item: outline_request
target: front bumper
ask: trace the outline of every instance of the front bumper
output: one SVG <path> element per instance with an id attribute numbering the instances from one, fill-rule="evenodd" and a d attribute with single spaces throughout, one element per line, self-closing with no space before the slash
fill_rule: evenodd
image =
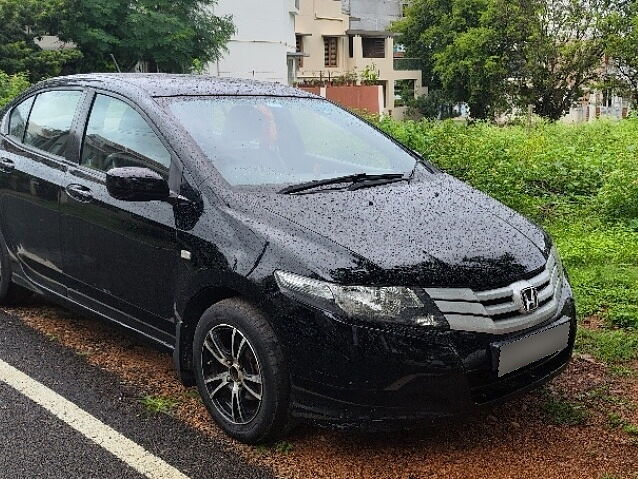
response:
<path id="1" fill-rule="evenodd" d="M 398 427 L 426 425 L 472 413 L 484 406 L 505 400 L 541 385 L 562 371 L 571 357 L 576 329 L 576 315 L 570 288 L 566 286 L 562 293 L 557 313 L 550 319 L 529 329 L 505 335 L 458 331 L 426 331 L 414 335 L 389 329 L 377 329 L 340 322 L 319 312 L 306 312 L 301 329 L 295 328 L 294 340 L 285 342 L 291 365 L 292 381 L 293 416 L 321 424 L 368 429 L 394 429 Z M 491 346 L 494 342 L 511 340 L 565 319 L 571 323 L 567 348 L 499 378 L 494 367 Z"/>

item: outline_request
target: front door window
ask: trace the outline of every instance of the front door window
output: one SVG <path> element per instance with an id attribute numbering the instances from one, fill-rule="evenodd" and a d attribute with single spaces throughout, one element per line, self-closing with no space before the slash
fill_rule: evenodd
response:
<path id="1" fill-rule="evenodd" d="M 105 172 L 113 168 L 132 166 L 149 168 L 167 177 L 171 160 L 171 156 L 158 137 L 143 117 L 133 108 L 121 100 L 104 95 L 98 94 L 94 101 L 83 144 L 81 162 L 85 166 Z"/>

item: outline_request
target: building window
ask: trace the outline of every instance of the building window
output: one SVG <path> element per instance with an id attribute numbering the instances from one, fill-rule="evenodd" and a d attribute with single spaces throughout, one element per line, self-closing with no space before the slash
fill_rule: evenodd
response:
<path id="1" fill-rule="evenodd" d="M 363 58 L 385 58 L 385 38 L 374 38 L 368 37 L 362 39 L 363 49 Z"/>
<path id="2" fill-rule="evenodd" d="M 613 103 L 613 92 L 609 89 L 604 89 L 602 92 L 602 106 L 608 108 L 612 107 Z"/>
<path id="3" fill-rule="evenodd" d="M 324 37 L 324 48 L 325 46 L 324 56 L 325 62 L 324 60 L 325 67 L 337 67 L 338 53 L 338 37 Z"/>
<path id="4" fill-rule="evenodd" d="M 299 35 L 296 35 L 296 52 L 302 54 L 303 54 L 303 36 Z M 297 63 L 298 68 L 302 68 L 303 66 L 303 57 L 299 56 Z"/>
<path id="5" fill-rule="evenodd" d="M 354 57 L 354 36 L 350 35 L 348 38 L 349 57 L 352 58 Z"/>
<path id="6" fill-rule="evenodd" d="M 395 81 L 394 86 L 394 106 L 399 107 L 406 106 L 407 102 L 415 97 L 415 80 L 408 79 L 404 80 L 399 80 Z"/>

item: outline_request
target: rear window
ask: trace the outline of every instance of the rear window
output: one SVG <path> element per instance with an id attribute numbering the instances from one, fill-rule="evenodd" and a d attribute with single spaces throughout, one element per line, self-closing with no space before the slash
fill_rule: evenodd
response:
<path id="1" fill-rule="evenodd" d="M 30 110 L 33 103 L 34 97 L 31 97 L 21 103 L 12 110 L 9 120 L 9 135 L 21 142 L 23 139 Z"/>
<path id="2" fill-rule="evenodd" d="M 42 93 L 37 96 L 29 118 L 25 136 L 24 143 L 55 155 L 64 156 L 65 154 L 71 127 L 76 110 L 83 93 L 79 91 L 51 91 Z"/>

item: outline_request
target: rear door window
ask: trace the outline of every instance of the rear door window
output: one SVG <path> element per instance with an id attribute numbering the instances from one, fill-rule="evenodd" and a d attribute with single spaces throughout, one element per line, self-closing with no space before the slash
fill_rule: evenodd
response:
<path id="1" fill-rule="evenodd" d="M 81 91 L 47 91 L 37 96 L 30 115 L 24 139 L 24 143 L 55 155 L 65 156 L 66 149 L 75 112 L 83 94 Z"/>
<path id="2" fill-rule="evenodd" d="M 106 172 L 112 168 L 133 166 L 149 168 L 166 176 L 171 162 L 171 155 L 145 119 L 133 108 L 126 103 L 118 99 L 104 95 L 98 94 L 95 98 L 87 127 L 83 144 L 81 163 L 88 167 Z"/>
<path id="3" fill-rule="evenodd" d="M 33 104 L 34 97 L 30 97 L 15 107 L 12 111 L 9 120 L 9 135 L 18 141 L 22 142 L 24 135 L 29 114 L 30 111 Z"/>

